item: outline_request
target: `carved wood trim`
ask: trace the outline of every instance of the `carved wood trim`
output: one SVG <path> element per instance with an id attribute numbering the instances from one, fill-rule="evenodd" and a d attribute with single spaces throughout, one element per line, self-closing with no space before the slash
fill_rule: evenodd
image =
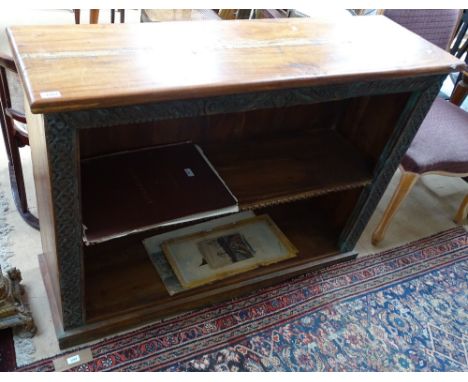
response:
<path id="1" fill-rule="evenodd" d="M 362 192 L 351 216 L 341 234 L 339 240 L 340 251 L 345 252 L 351 250 L 356 244 L 363 231 L 395 172 L 418 130 L 439 91 L 445 76 L 438 76 L 439 77 L 427 81 L 427 86 L 425 90 L 415 92 L 411 95 L 392 135 L 382 153 L 375 169 L 373 181 Z"/>
<path id="2" fill-rule="evenodd" d="M 56 248 L 59 270 L 59 277 L 64 329 L 83 325 L 85 321 L 84 296 L 81 209 L 79 188 L 80 186 L 79 147 L 76 130 L 69 127 L 63 119 L 45 115 L 44 120 L 45 134 L 50 172 L 52 200 L 54 205 L 53 212 L 56 224 L 55 231 Z"/>
<path id="3" fill-rule="evenodd" d="M 392 80 L 366 81 L 355 83 L 341 84 L 267 91 L 205 98 L 201 99 L 183 100 L 110 108 L 47 114 L 54 120 L 61 119 L 71 128 L 90 128 L 105 127 L 136 123 L 153 122 L 168 119 L 185 118 L 224 113 L 238 112 L 269 108 L 277 108 L 337 100 L 361 96 L 387 94 L 403 92 L 412 92 L 422 90 L 427 87 L 427 82 L 440 76 L 431 76 Z"/>

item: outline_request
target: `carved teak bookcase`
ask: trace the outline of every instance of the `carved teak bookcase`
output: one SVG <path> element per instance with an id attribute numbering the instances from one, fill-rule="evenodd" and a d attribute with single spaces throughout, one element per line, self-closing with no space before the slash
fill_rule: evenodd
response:
<path id="1" fill-rule="evenodd" d="M 310 19 L 192 22 L 145 24 L 11 27 L 8 33 L 29 106 L 27 111 L 43 249 L 39 259 L 61 348 L 66 347 L 189 309 L 227 299 L 325 265 L 355 257 L 353 249 L 439 89 L 445 74 L 461 69 L 464 63 L 383 17 L 353 17 L 338 21 Z M 170 297 L 142 246 L 142 240 L 164 229 L 142 230 L 137 219 L 125 219 L 136 209 L 145 215 L 144 201 L 137 184 L 124 203 L 106 209 L 100 201 L 114 198 L 119 189 L 105 186 L 132 174 L 118 166 L 119 153 L 188 139 L 199 145 L 238 199 L 241 208 L 268 214 L 300 252 L 296 258 L 263 267 Z M 104 242 L 98 240 L 101 235 L 118 234 L 123 223 L 135 229 L 135 233 Z M 117 165 L 100 169 L 99 156 L 113 153 Z M 86 225 L 96 217 L 108 216 L 90 232 Z M 151 176 L 152 163 L 137 168 Z M 91 245 L 84 244 L 84 233 L 95 239 Z"/>

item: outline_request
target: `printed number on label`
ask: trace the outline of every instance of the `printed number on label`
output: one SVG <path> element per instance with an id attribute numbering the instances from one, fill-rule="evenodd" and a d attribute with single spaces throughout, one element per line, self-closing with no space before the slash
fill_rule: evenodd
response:
<path id="1" fill-rule="evenodd" d="M 77 353 L 77 355 L 75 355 L 66 359 L 68 365 L 74 364 L 80 361 L 80 357 Z"/>

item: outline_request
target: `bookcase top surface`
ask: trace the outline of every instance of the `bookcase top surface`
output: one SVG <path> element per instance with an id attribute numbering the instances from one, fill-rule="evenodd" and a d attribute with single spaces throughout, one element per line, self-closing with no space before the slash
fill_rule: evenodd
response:
<path id="1" fill-rule="evenodd" d="M 173 22 L 161 23 L 34 26 L 13 26 L 8 29 L 8 35 L 32 111 L 39 113 L 110 107 L 160 101 L 195 98 L 274 89 L 309 86 L 377 79 L 390 79 L 453 72 L 465 67 L 463 62 L 383 16 L 369 16 L 332 19 L 294 18 L 287 19 Z"/>

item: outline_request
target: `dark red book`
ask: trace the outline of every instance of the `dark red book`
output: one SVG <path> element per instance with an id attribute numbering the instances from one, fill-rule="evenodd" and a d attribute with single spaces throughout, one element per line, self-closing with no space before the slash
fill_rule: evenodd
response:
<path id="1" fill-rule="evenodd" d="M 155 228 L 239 211 L 237 201 L 199 147 L 190 142 L 175 144 L 155 147 L 128 152 L 124 152 L 85 160 L 81 164 L 81 173 L 84 238 L 86 243 L 101 242 L 132 233 Z"/>

